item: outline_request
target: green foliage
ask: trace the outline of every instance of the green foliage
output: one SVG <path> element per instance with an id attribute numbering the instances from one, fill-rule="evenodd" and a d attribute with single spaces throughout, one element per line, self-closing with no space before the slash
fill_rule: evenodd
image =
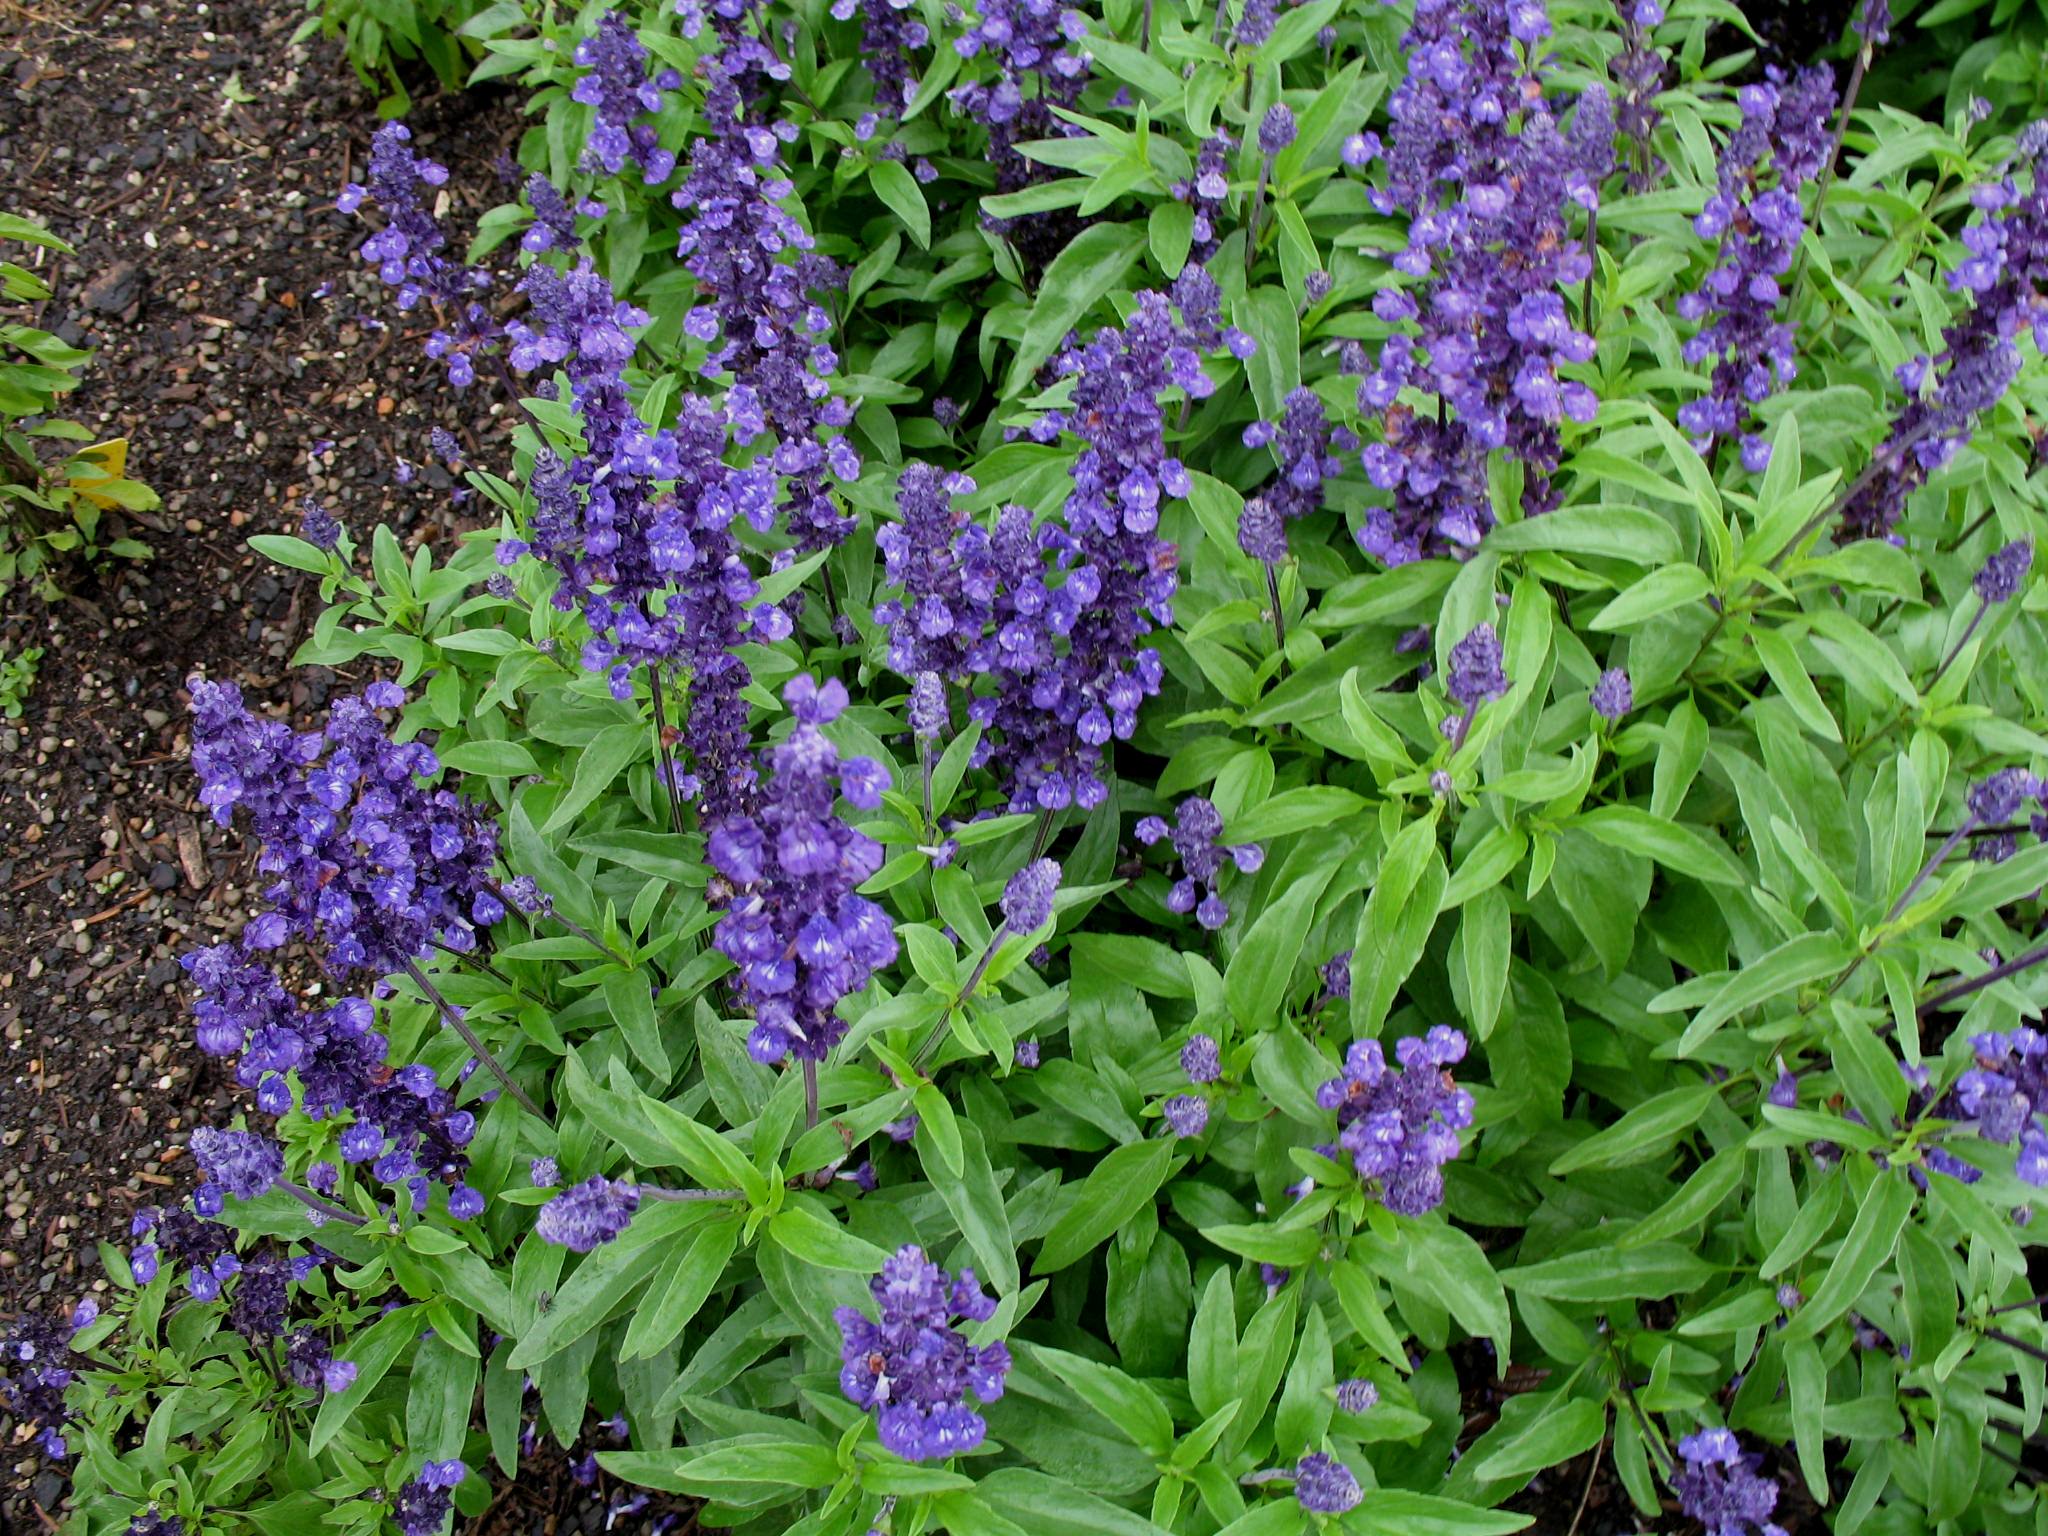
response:
<path id="1" fill-rule="evenodd" d="M 125 437 L 96 443 L 87 427 L 54 414 L 60 398 L 79 384 L 78 371 L 92 355 L 28 324 L 0 321 L 0 592 L 19 580 L 30 581 L 45 598 L 57 595 L 66 559 L 88 564 L 105 557 L 148 559 L 149 547 L 127 535 L 107 537 L 101 526 L 109 510 L 149 511 L 159 504 L 154 491 L 126 476 L 128 445 Z M 52 292 L 35 272 L 11 260 L 0 259 L 0 300 L 11 306 L 40 302 Z M 0 213 L 0 241 L 67 253 L 71 248 L 39 226 L 15 215 Z"/>
<path id="2" fill-rule="evenodd" d="M 507 9 L 502 0 L 493 5 L 486 0 L 304 0 L 310 14 L 295 33 L 296 40 L 317 34 L 337 40 L 364 88 L 382 93 L 377 110 L 391 118 L 411 110 L 412 96 L 405 78 L 423 67 L 443 91 L 461 86 L 472 59 L 464 40 L 466 25 L 476 18 Z"/>

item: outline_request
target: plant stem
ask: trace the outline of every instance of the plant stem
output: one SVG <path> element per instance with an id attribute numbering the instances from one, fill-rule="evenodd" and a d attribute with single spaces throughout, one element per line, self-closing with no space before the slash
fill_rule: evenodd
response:
<path id="1" fill-rule="evenodd" d="M 819 1096 L 818 1065 L 816 1061 L 806 1058 L 801 1061 L 801 1072 L 805 1104 L 805 1124 L 807 1130 L 816 1128 L 819 1118 Z"/>
<path id="2" fill-rule="evenodd" d="M 1938 993 L 1919 1004 L 1915 1013 L 1923 1018 L 1935 1010 L 1983 989 L 2048 959 L 2048 946 L 2043 944 L 1976 977 L 1959 983 Z"/>
<path id="3" fill-rule="evenodd" d="M 1276 569 L 1272 561 L 1263 562 L 1277 649 L 1281 659 L 1281 674 L 1286 674 L 1286 627 Z"/>
<path id="4" fill-rule="evenodd" d="M 641 1184 L 635 1187 L 641 1197 L 674 1202 L 712 1200 L 742 1199 L 742 1191 L 735 1189 L 675 1189 Z"/>
<path id="5" fill-rule="evenodd" d="M 279 1179 L 277 1185 L 310 1210 L 352 1226 L 360 1227 L 367 1224 L 366 1219 L 358 1214 L 326 1200 L 309 1190 L 288 1180 Z"/>
<path id="6" fill-rule="evenodd" d="M 495 1076 L 516 1101 L 538 1118 L 545 1119 L 538 1107 L 476 1035 L 463 1017 L 438 991 L 414 962 L 408 960 L 405 967 L 406 973 L 436 1007 L 444 1021 L 454 1028 L 477 1059 Z"/>
<path id="7" fill-rule="evenodd" d="M 658 666 L 650 662 L 647 669 L 652 700 L 652 712 L 655 729 L 656 759 L 661 771 L 663 793 L 668 805 L 673 832 L 680 838 L 684 832 L 681 799 L 677 784 L 676 766 L 670 750 L 662 679 Z"/>

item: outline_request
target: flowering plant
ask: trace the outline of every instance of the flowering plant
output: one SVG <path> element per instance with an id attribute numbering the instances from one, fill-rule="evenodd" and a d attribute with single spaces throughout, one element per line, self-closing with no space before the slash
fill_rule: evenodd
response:
<path id="1" fill-rule="evenodd" d="M 1866 3 L 1829 71 L 1760 64 L 1730 8 L 1423 0 L 1404 7 L 775 5 L 491 6 L 479 70 L 535 92 L 521 199 L 451 228 L 452 178 L 396 123 L 342 198 L 395 305 L 427 311 L 431 377 L 521 409 L 503 457 L 462 466 L 483 525 L 445 561 L 310 506 L 301 537 L 255 540 L 331 599 L 299 657 L 359 678 L 316 729 L 297 731 L 218 683 L 193 681 L 193 758 L 207 806 L 259 846 L 260 905 L 234 940 L 191 956 L 198 1038 L 248 1089 L 244 1122 L 191 1138 L 202 1181 L 139 1225 L 101 1332 L 69 1339 L 81 1389 L 116 1376 L 178 1295 L 311 1424 L 270 1445 L 249 1481 L 351 1528 L 434 1532 L 552 1437 L 633 1513 L 655 1492 L 698 1499 L 700 1524 L 755 1533 L 1485 1531 L 1575 1527 L 1591 1493 L 1727 1531 L 2022 1528 L 2047 1334 L 2029 1276 L 2033 1192 L 2048 1181 L 2040 928 L 2048 827 L 2036 458 L 2048 331 L 2048 132 L 1969 103 L 1942 122 L 1897 111 L 1887 8 Z M 91 1522 L 252 1520 L 270 1504 L 167 1471 L 138 1488 L 88 1407 L 78 1494 Z M 36 1424 L 63 1437 L 71 1382 L 13 1373 Z"/>

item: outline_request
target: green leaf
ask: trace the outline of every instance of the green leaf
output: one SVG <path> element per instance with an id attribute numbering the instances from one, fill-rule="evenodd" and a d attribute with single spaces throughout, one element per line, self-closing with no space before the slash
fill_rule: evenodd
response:
<path id="1" fill-rule="evenodd" d="M 1604 1403 L 1590 1398 L 1571 1398 L 1546 1408 L 1532 1423 L 1497 1448 L 1473 1469 L 1473 1476 L 1482 1481 L 1502 1481 L 1525 1478 L 1546 1468 L 1560 1465 L 1599 1444 L 1606 1432 L 1607 1415 Z"/>
<path id="2" fill-rule="evenodd" d="M 1147 241 L 1144 232 L 1134 225 L 1095 224 L 1080 232 L 1046 268 L 1031 313 L 1026 321 L 1003 391 L 1005 397 L 1015 397 L 1029 388 L 1039 369 L 1082 318 L 1125 278 Z"/>
<path id="3" fill-rule="evenodd" d="M 869 181 L 880 198 L 902 220 L 907 231 L 921 249 L 929 247 L 931 231 L 930 213 L 922 190 L 911 171 L 899 160 L 874 160 L 868 166 Z"/>
<path id="4" fill-rule="evenodd" d="M 1460 1501 L 1417 1493 L 1397 1488 L 1378 1488 L 1369 1493 L 1362 1504 L 1344 1522 L 1345 1531 L 1364 1533 L 1368 1536 L 1511 1536 L 1533 1524 L 1531 1516 L 1477 1507 Z"/>
<path id="5" fill-rule="evenodd" d="M 650 1202 L 635 1215 L 623 1234 L 589 1254 L 557 1292 L 553 1304 L 519 1342 L 507 1364 L 514 1369 L 528 1369 L 558 1355 L 603 1323 L 664 1262 L 673 1258 L 671 1239 L 711 1214 L 713 1207 L 702 1203 Z"/>
<path id="6" fill-rule="evenodd" d="M 1502 1359 L 1508 1358 L 1511 1330 L 1509 1308 L 1501 1279 L 1486 1254 L 1469 1235 L 1441 1221 L 1415 1220 L 1402 1223 L 1398 1240 L 1401 1274 L 1412 1284 L 1438 1300 L 1470 1335 L 1491 1340 Z"/>
<path id="7" fill-rule="evenodd" d="M 1628 1250 L 1603 1247 L 1503 1271 L 1499 1279 L 1511 1289 L 1554 1301 L 1598 1303 L 1632 1299 L 1655 1299 L 1698 1288 L 1715 1273 L 1715 1267 L 1690 1249 L 1666 1242 Z"/>
<path id="8" fill-rule="evenodd" d="M 1318 872 L 1305 873 L 1259 915 L 1229 960 L 1225 975 L 1226 996 L 1233 1016 L 1247 1029 L 1256 1032 L 1271 1028 L 1285 1002 L 1296 965 L 1303 958 L 1298 939 L 1309 927 L 1316 902 L 1335 871 L 1328 866 Z"/>
<path id="9" fill-rule="evenodd" d="M 1148 218 L 1147 235 L 1153 261 L 1168 279 L 1177 277 L 1185 265 L 1192 246 L 1193 210 L 1188 204 L 1172 201 L 1163 201 L 1154 206 Z"/>
<path id="10" fill-rule="evenodd" d="M 383 1379 L 406 1348 L 417 1339 L 420 1329 L 420 1308 L 406 1306 L 384 1316 L 339 1352 L 339 1358 L 356 1366 L 356 1376 L 345 1391 L 324 1396 L 308 1440 L 308 1450 L 317 1455 L 347 1424 L 358 1407 Z"/>
<path id="11" fill-rule="evenodd" d="M 1706 597 L 1713 591 L 1712 582 L 1705 572 L 1695 565 L 1679 563 L 1655 568 L 1609 602 L 1590 622 L 1590 628 L 1603 631 L 1622 630 Z"/>
<path id="12" fill-rule="evenodd" d="M 1090 1171 L 1076 1198 L 1046 1236 L 1032 1268 L 1035 1275 L 1051 1274 L 1082 1258 L 1149 1204 L 1173 1166 L 1174 1144 L 1162 1139 L 1122 1145 L 1113 1149 Z"/>
<path id="13" fill-rule="evenodd" d="M 1171 1451 L 1174 1437 L 1171 1414 L 1155 1392 L 1116 1368 L 1067 1352 L 1034 1344 L 1030 1346 L 1030 1357 L 1046 1366 L 1122 1433 L 1155 1459 L 1164 1459 Z"/>
<path id="14" fill-rule="evenodd" d="M 1901 1171 L 1894 1169 L 1879 1174 L 1872 1183 L 1819 1288 L 1808 1302 L 1797 1310 L 1787 1322 L 1784 1336 L 1789 1340 L 1808 1338 L 1849 1310 L 1893 1252 L 1915 1201 L 1914 1191 Z"/>
<path id="15" fill-rule="evenodd" d="M 653 1073 L 658 1086 L 666 1086 L 673 1071 L 663 1044 L 648 977 L 636 971 L 614 971 L 603 978 L 602 991 L 613 1020 L 618 1026 L 634 1056 Z"/>
<path id="16" fill-rule="evenodd" d="M 1819 1349 L 1811 1338 L 1793 1340 L 1785 1349 L 1785 1369 L 1790 1398 L 1792 1425 L 1799 1462 L 1810 1495 L 1824 1506 L 1830 1499 L 1824 1443 L 1824 1418 L 1827 1400 L 1827 1380 Z"/>
<path id="17" fill-rule="evenodd" d="M 979 1271 L 1001 1297 L 1015 1293 L 1021 1285 L 1016 1246 L 1005 1205 L 980 1129 L 971 1118 L 958 1119 L 962 1170 L 955 1176 L 926 1158 L 926 1140 L 920 1136 L 915 1144 L 928 1181 L 950 1210 L 976 1256 Z"/>
<path id="18" fill-rule="evenodd" d="M 1681 553 L 1677 535 L 1665 519 L 1646 509 L 1620 504 L 1567 507 L 1539 516 L 1497 526 L 1487 536 L 1486 547 L 1503 552 L 1547 551 L 1624 560 L 1646 567 L 1667 566 L 1679 560 Z"/>
<path id="19" fill-rule="evenodd" d="M 1738 885 L 1749 883 L 1753 878 L 1719 842 L 1690 825 L 1658 817 L 1633 805 L 1607 805 L 1574 817 L 1565 824 L 1582 828 L 1598 840 L 1623 851 L 1647 856 L 1665 867 L 1711 884 Z"/>
<path id="20" fill-rule="evenodd" d="M 793 1205 L 777 1213 L 768 1224 L 767 1231 L 772 1240 L 801 1261 L 821 1268 L 867 1274 L 877 1273 L 889 1256 L 887 1251 L 847 1230 L 842 1225 L 804 1206 Z"/>
<path id="21" fill-rule="evenodd" d="M 249 547 L 271 561 L 311 573 L 324 575 L 334 571 L 339 558 L 301 538 L 285 535 L 257 534 L 248 538 Z"/>
<path id="22" fill-rule="evenodd" d="M 529 749 L 515 742 L 473 738 L 437 751 L 443 766 L 462 772 L 493 778 L 507 778 L 538 773 L 541 768 Z"/>
<path id="23" fill-rule="evenodd" d="M 1214 1271 L 1197 1307 L 1189 1345 L 1188 1374 L 1190 1392 L 1197 1411 L 1208 1417 L 1235 1400 L 1237 1339 L 1231 1268 L 1223 1265 Z"/>
<path id="24" fill-rule="evenodd" d="M 1697 1122 L 1719 1095 L 1714 1084 L 1699 1084 L 1662 1093 L 1624 1114 L 1616 1123 L 1596 1133 L 1553 1160 L 1549 1172 L 1556 1177 L 1588 1168 L 1616 1168 L 1666 1152 L 1677 1136 Z"/>
<path id="25" fill-rule="evenodd" d="M 651 750 L 651 731 L 642 723 L 622 723 L 603 728 L 580 753 L 566 793 L 540 831 L 544 837 L 570 824 L 606 791 L 621 772 Z"/>
<path id="26" fill-rule="evenodd" d="M 688 1249 L 665 1278 L 658 1276 L 637 1308 L 620 1349 L 621 1359 L 650 1358 L 660 1354 L 693 1319 L 721 1278 L 738 1243 L 741 1223 L 735 1218 L 722 1218 L 706 1224 L 694 1235 Z"/>

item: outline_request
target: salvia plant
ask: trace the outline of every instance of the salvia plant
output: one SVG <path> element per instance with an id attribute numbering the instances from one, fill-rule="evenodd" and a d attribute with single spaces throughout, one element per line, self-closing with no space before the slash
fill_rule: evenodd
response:
<path id="1" fill-rule="evenodd" d="M 244 1090 L 237 1119 L 191 1135 L 192 1182 L 140 1214 L 94 1313 L 23 1318 L 6 1337 L 6 1410 L 72 1473 L 81 1531 L 441 1531 L 554 1444 L 614 1523 L 808 1536 L 1513 1531 L 1602 1529 L 2036 1532 L 2047 1339 L 2030 1216 L 2048 1175 L 2043 882 L 2048 882 L 2048 601 L 2035 577 L 2048 325 L 2048 131 L 2001 98 L 1928 104 L 1924 43 L 1867 0 L 1823 59 L 1769 66 L 1733 5 L 1442 0 L 1383 5 L 665 0 L 637 6 L 495 4 L 470 23 L 485 77 L 531 93 L 514 200 L 491 208 L 394 122 L 341 196 L 367 265 L 425 340 L 421 389 L 519 412 L 508 442 L 470 457 L 437 432 L 482 524 L 445 560 L 320 503 L 258 549 L 317 578 L 327 605 L 299 657 L 349 679 L 320 720 L 293 721 L 218 679 L 190 683 L 198 797 L 259 871 L 240 932 L 187 955 L 196 1041 Z"/>

